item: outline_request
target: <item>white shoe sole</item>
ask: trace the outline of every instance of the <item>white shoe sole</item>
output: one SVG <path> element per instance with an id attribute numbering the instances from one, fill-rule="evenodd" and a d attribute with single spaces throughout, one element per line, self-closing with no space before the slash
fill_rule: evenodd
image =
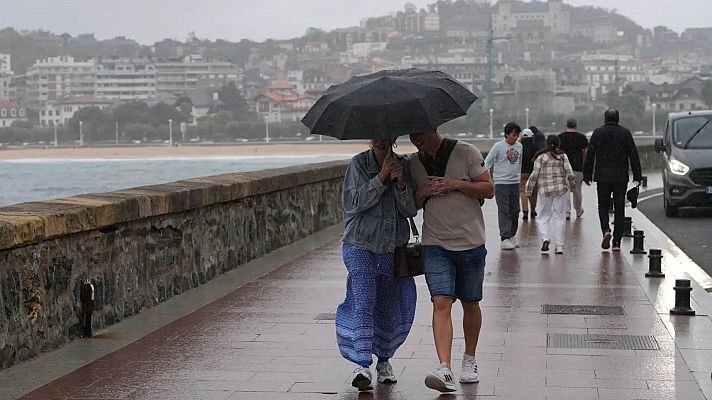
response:
<path id="1" fill-rule="evenodd" d="M 447 383 L 443 381 L 437 376 L 430 374 L 425 379 L 425 385 L 429 388 L 438 391 L 442 393 L 452 393 L 458 390 L 454 387 L 450 387 Z"/>
<path id="2" fill-rule="evenodd" d="M 394 376 L 379 376 L 378 378 L 378 382 L 381 383 L 388 384 L 392 384 L 397 383 L 397 378 Z"/>
<path id="3" fill-rule="evenodd" d="M 468 380 L 460 378 L 459 383 L 464 384 L 480 383 L 479 382 L 479 378 L 472 379 Z"/>
<path id="4" fill-rule="evenodd" d="M 358 374 L 352 381 L 352 386 L 359 390 L 360 391 L 364 391 L 373 390 L 373 387 L 370 379 L 362 374 Z"/>

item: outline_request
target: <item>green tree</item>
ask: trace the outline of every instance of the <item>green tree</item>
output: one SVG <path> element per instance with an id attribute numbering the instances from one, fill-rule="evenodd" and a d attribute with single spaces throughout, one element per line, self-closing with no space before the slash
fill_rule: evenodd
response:
<path id="1" fill-rule="evenodd" d="M 704 82 L 704 86 L 701 93 L 702 98 L 705 102 L 708 107 L 712 107 L 712 80 L 707 80 Z"/>
<path id="2" fill-rule="evenodd" d="M 248 111 L 247 101 L 245 100 L 240 91 L 236 86 L 234 82 L 230 82 L 227 84 L 222 86 L 218 93 L 218 99 L 224 103 L 226 110 L 231 111 L 237 115 L 235 116 L 242 115 Z"/>
<path id="3" fill-rule="evenodd" d="M 78 136 L 80 122 L 82 122 L 82 130 L 85 142 L 90 141 L 94 141 L 108 138 L 108 131 L 107 127 L 109 122 L 108 116 L 99 107 L 85 107 L 77 111 L 68 123 L 69 132 L 77 132 Z"/>

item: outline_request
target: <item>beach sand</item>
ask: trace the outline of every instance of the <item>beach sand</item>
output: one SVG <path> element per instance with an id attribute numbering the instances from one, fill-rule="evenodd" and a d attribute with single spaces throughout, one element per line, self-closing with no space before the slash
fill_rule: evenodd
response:
<path id="1" fill-rule="evenodd" d="M 41 149 L 33 148 L 0 150 L 0 160 L 39 159 L 150 159 L 154 158 L 195 157 L 283 156 L 322 155 L 347 155 L 356 154 L 369 148 L 366 142 L 351 143 L 345 142 L 343 143 L 327 143 L 236 145 L 230 146 L 200 146 L 196 145 L 173 147 L 166 146 L 106 147 L 62 148 L 49 148 Z M 395 153 L 415 153 L 416 148 L 402 139 Z"/>

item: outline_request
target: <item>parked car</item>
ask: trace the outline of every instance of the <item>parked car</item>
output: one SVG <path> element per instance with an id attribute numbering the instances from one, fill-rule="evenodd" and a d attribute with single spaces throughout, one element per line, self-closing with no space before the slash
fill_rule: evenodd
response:
<path id="1" fill-rule="evenodd" d="M 661 153 L 665 162 L 663 169 L 664 205 L 666 217 L 678 217 L 680 207 L 712 207 L 712 110 L 705 110 L 669 114 L 663 137 L 655 142 L 656 151 Z"/>

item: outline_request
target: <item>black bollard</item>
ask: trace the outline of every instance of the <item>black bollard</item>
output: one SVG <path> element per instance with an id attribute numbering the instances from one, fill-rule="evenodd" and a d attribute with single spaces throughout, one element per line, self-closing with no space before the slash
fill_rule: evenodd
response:
<path id="1" fill-rule="evenodd" d="M 650 249 L 648 257 L 649 259 L 649 271 L 644 275 L 649 278 L 661 278 L 665 276 L 661 269 L 662 251 L 658 249 Z"/>
<path id="2" fill-rule="evenodd" d="M 690 280 L 684 279 L 677 279 L 674 289 L 675 291 L 675 307 L 670 310 L 670 314 L 675 315 L 695 315 L 695 311 L 690 307 L 690 294 L 692 290 L 690 284 Z"/>
<path id="3" fill-rule="evenodd" d="M 643 176 L 641 182 L 641 187 L 643 188 L 647 188 L 648 184 L 648 180 L 647 176 Z"/>
<path id="4" fill-rule="evenodd" d="M 629 252 L 632 254 L 644 254 L 648 253 L 644 249 L 644 231 L 640 231 L 636 230 L 633 235 L 634 242 L 633 249 Z"/>
<path id="5" fill-rule="evenodd" d="M 93 284 L 88 279 L 81 283 L 80 292 L 80 299 L 82 307 L 83 321 L 83 333 L 82 337 L 88 338 L 92 338 L 92 314 L 94 309 L 95 295 Z"/>
<path id="6" fill-rule="evenodd" d="M 625 217 L 624 222 L 624 230 L 623 237 L 633 237 L 632 232 L 632 217 Z"/>

